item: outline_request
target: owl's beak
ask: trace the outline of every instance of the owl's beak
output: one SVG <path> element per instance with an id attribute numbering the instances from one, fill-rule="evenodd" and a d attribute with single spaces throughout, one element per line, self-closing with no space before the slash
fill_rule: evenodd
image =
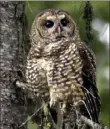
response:
<path id="1" fill-rule="evenodd" d="M 61 34 L 61 33 L 63 30 L 60 25 L 61 24 L 58 24 L 55 29 L 55 33 Z"/>
<path id="2" fill-rule="evenodd" d="M 61 28 L 60 24 L 58 24 L 55 29 L 56 37 L 56 38 L 58 41 L 62 39 L 63 37 L 64 39 L 64 37 L 61 32 L 63 31 L 62 26 Z"/>

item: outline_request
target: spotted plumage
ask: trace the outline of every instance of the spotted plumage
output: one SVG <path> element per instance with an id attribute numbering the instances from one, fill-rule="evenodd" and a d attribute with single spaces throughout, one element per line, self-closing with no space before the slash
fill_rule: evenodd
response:
<path id="1" fill-rule="evenodd" d="M 31 42 L 31 47 L 27 57 L 26 78 L 27 84 L 28 82 L 27 88 L 33 92 L 37 96 L 41 98 L 46 102 L 49 102 L 51 107 L 56 107 L 58 103 L 63 103 L 65 106 L 65 111 L 68 104 L 75 105 L 79 106 L 81 112 L 86 116 L 96 122 L 98 122 L 98 120 L 100 109 L 100 101 L 96 85 L 96 67 L 95 58 L 93 53 L 80 39 L 78 30 L 74 21 L 71 17 L 66 11 L 54 9 L 49 9 L 42 12 L 37 15 L 32 25 L 30 36 Z M 85 106 L 86 105 L 89 111 L 89 113 Z"/>

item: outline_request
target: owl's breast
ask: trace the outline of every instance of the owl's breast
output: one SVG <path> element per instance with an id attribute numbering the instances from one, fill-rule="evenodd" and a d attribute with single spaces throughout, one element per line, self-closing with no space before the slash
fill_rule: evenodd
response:
<path id="1" fill-rule="evenodd" d="M 49 72 L 49 78 L 48 78 L 50 93 L 50 99 L 51 103 L 54 103 L 59 101 L 63 102 L 62 101 L 74 102 L 78 101 L 82 99 L 84 94 L 81 88 L 83 84 L 82 75 L 82 61 L 77 50 L 74 45 L 74 47 L 70 51 L 69 49 L 64 53 L 66 54 L 59 55 L 59 57 L 54 60 L 53 67 Z"/>
<path id="2" fill-rule="evenodd" d="M 40 75 L 46 79 L 47 79 L 47 75 L 50 70 L 51 70 L 52 66 L 52 61 L 50 60 L 46 60 L 45 58 L 41 58 L 37 60 L 37 64 L 39 72 Z"/>
<path id="3" fill-rule="evenodd" d="M 52 58 L 46 59 L 44 58 L 38 59 L 37 64 L 39 69 L 39 73 L 42 77 L 47 83 L 47 86 L 49 90 L 50 96 L 50 100 L 52 103 L 60 101 L 64 101 L 65 98 L 66 102 L 68 100 L 73 102 L 77 102 L 75 101 L 82 99 L 83 95 L 83 93 L 81 89 L 82 83 L 83 85 L 82 76 L 82 62 L 80 58 L 79 54 L 75 48 L 73 48 L 72 51 L 68 50 L 64 54 L 58 55 L 60 56 L 56 58 Z"/>

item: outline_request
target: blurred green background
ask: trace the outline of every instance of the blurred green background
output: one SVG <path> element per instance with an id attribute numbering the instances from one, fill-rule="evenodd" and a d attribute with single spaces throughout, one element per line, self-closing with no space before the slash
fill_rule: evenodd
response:
<path id="1" fill-rule="evenodd" d="M 91 1 L 91 4 L 93 8 L 93 18 L 92 25 L 93 39 L 90 45 L 96 56 L 97 64 L 97 84 L 99 91 L 99 92 L 101 99 L 102 107 L 101 116 L 101 120 L 103 124 L 108 126 L 109 128 L 109 113 L 110 103 L 109 98 L 110 100 L 109 91 L 109 27 L 110 23 L 109 10 L 109 1 L 102 1 L 94 2 L 96 1 Z M 28 20 L 28 28 L 30 31 L 30 28 L 36 14 L 37 13 L 45 9 L 52 8 L 57 8 L 65 10 L 69 12 L 76 22 L 79 29 L 81 39 L 84 41 L 85 39 L 85 22 L 83 18 L 83 12 L 85 4 L 85 2 L 80 1 L 74 2 L 76 1 L 66 1 L 68 2 L 60 1 L 26 1 L 26 13 Z M 31 123 L 31 121 L 29 121 L 28 124 L 28 129 L 36 129 L 36 125 Z"/>

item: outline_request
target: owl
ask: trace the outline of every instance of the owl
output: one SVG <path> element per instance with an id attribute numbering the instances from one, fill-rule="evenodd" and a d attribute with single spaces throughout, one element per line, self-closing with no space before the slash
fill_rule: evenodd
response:
<path id="1" fill-rule="evenodd" d="M 65 113 L 69 105 L 77 108 L 84 115 L 95 122 L 99 122 L 100 104 L 100 99 L 98 94 L 98 90 L 96 86 L 96 66 L 95 57 L 93 53 L 80 38 L 78 29 L 75 22 L 68 12 L 58 9 L 48 9 L 39 13 L 35 18 L 32 25 L 30 34 L 31 46 L 27 57 L 26 76 L 27 87 L 26 88 L 30 90 L 35 96 L 48 103 L 49 102 L 50 107 L 53 108 L 57 107 L 58 104 L 60 104 Z"/>

